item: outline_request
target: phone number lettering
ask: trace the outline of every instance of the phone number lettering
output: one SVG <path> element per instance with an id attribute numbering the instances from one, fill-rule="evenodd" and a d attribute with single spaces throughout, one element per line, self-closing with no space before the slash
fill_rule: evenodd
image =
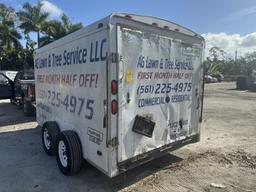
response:
<path id="1" fill-rule="evenodd" d="M 160 83 L 153 85 L 139 85 L 137 89 L 137 95 L 148 94 L 146 93 L 155 94 L 162 94 L 175 93 L 190 92 L 192 88 L 192 83 L 185 83 L 181 82 L 183 83 Z"/>
<path id="2" fill-rule="evenodd" d="M 72 114 L 76 114 L 76 115 L 80 116 L 83 114 L 84 114 L 84 118 L 90 120 L 93 118 L 94 112 L 94 102 L 96 102 L 92 99 L 88 99 L 80 97 L 77 97 L 73 95 L 66 94 L 62 94 L 59 92 L 49 90 L 47 91 L 41 91 L 41 94 L 45 96 L 45 98 L 49 104 L 53 107 L 58 108 L 62 107 L 63 108 L 68 112 Z"/>

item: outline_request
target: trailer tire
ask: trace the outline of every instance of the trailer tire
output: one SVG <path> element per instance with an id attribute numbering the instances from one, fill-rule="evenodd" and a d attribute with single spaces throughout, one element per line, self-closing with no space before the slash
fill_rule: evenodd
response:
<path id="1" fill-rule="evenodd" d="M 10 97 L 10 102 L 11 104 L 15 104 L 14 100 L 11 98 Z"/>
<path id="2" fill-rule="evenodd" d="M 60 133 L 59 134 L 57 138 L 57 160 L 58 166 L 62 173 L 66 175 L 71 175 L 75 174 L 79 172 L 82 166 L 82 149 L 80 141 L 78 135 L 73 131 L 67 130 L 69 131 L 64 131 Z"/>
<path id="3" fill-rule="evenodd" d="M 46 153 L 47 154 L 51 156 L 55 156 L 57 152 L 57 137 L 60 131 L 59 132 L 59 128 L 56 122 L 52 121 L 53 122 L 46 122 L 43 126 L 41 132 L 42 141 L 44 150 Z"/>

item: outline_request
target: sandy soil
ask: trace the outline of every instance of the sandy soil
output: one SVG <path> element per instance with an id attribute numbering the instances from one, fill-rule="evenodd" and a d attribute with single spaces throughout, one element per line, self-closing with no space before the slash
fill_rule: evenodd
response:
<path id="1" fill-rule="evenodd" d="M 205 91 L 204 109 L 201 138 L 201 142 L 183 148 L 172 153 L 183 160 L 161 168 L 154 174 L 140 181 L 124 190 L 125 191 L 217 191 L 246 191 L 244 192 L 256 191 L 256 93 L 235 90 L 235 83 L 217 83 L 215 84 L 207 84 Z"/>
<path id="2" fill-rule="evenodd" d="M 86 191 L 122 191 L 126 192 L 135 191 L 168 191 L 181 192 L 202 191 L 209 192 L 230 191 L 249 192 L 256 191 L 256 93 L 235 90 L 235 83 L 217 83 L 215 84 L 207 84 L 205 92 L 204 115 L 202 126 L 201 141 L 196 144 L 192 144 L 156 160 L 141 166 L 115 178 L 111 179 L 108 178 L 93 167 L 89 165 L 83 167 L 82 171 L 77 175 L 70 177 L 62 175 L 58 170 L 55 158 L 45 155 L 42 149 L 40 134 L 40 128 L 38 128 L 34 118 L 24 118 L 22 112 L 5 100 L 0 102 L 0 191 L 60 191 L 64 192 L 73 191 L 79 192 Z"/>

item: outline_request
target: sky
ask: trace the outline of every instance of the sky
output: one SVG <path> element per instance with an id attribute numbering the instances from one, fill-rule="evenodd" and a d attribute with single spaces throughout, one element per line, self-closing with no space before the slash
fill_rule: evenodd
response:
<path id="1" fill-rule="evenodd" d="M 180 24 L 202 35 L 206 41 L 206 55 L 210 47 L 218 46 L 228 53 L 229 56 L 233 57 L 236 49 L 239 57 L 249 52 L 256 51 L 256 0 L 128 0 L 95 0 L 91 1 L 85 0 L 81 1 L 69 0 L 43 0 L 43 10 L 50 12 L 51 18 L 57 19 L 63 13 L 68 15 L 72 22 L 82 22 L 86 26 L 108 15 L 113 12 L 125 12 L 158 17 Z M 21 9 L 24 2 L 23 0 L 0 0 L 5 4 L 11 6 L 17 10 Z M 32 4 L 37 2 L 34 0 L 27 0 Z"/>

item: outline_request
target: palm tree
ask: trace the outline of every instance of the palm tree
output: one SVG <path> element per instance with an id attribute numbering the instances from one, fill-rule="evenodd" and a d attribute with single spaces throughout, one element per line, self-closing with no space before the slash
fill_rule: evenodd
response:
<path id="1" fill-rule="evenodd" d="M 54 20 L 47 22 L 47 23 L 43 29 L 46 35 L 47 36 L 42 37 L 40 41 L 42 45 L 45 45 L 56 40 L 69 34 L 73 32 L 82 28 L 83 27 L 82 23 L 80 23 L 72 24 L 67 15 L 63 14 L 62 13 L 61 20 L 61 21 Z"/>
<path id="2" fill-rule="evenodd" d="M 12 20 L 10 21 L 14 21 L 16 20 L 16 16 L 17 16 L 14 8 L 11 7 L 7 7 L 5 4 L 1 3 L 0 4 L 0 23 L 2 23 L 7 20 L 9 21 Z"/>
<path id="3" fill-rule="evenodd" d="M 62 14 L 61 19 L 62 24 L 65 31 L 66 35 L 73 32 L 78 30 L 82 28 L 83 26 L 81 22 L 74 24 L 73 25 L 66 14 Z"/>
<path id="4" fill-rule="evenodd" d="M 44 38 L 49 39 L 52 41 L 56 40 L 66 35 L 66 32 L 62 24 L 62 22 L 56 20 L 52 20 L 48 22 L 47 21 L 47 25 L 45 25 L 44 31 L 46 35 Z"/>
<path id="5" fill-rule="evenodd" d="M 3 21 L 1 25 L 0 23 L 0 43 L 1 47 L 6 49 L 9 50 L 12 48 L 22 47 L 19 41 L 21 38 L 21 36 L 15 28 L 14 22 L 12 21 Z"/>
<path id="6" fill-rule="evenodd" d="M 46 23 L 49 16 L 49 13 L 45 12 L 42 11 L 42 5 L 43 5 L 39 0 L 38 3 L 34 6 L 33 6 L 29 3 L 28 2 L 23 5 L 23 10 L 18 12 L 18 15 L 20 19 L 21 23 L 20 28 L 23 29 L 24 29 L 24 33 L 27 34 L 30 32 L 36 32 L 37 34 L 37 44 L 39 48 L 40 46 L 40 34 Z"/>
<path id="7" fill-rule="evenodd" d="M 11 7 L 8 7 L 4 4 L 0 3 L 0 38 L 1 52 L 6 50 L 8 49 L 9 50 L 12 48 L 16 48 L 21 46 L 20 42 L 19 41 L 21 38 L 21 36 L 17 30 L 16 27 L 15 23 L 17 15 L 16 15 L 15 11 L 16 10 Z"/>

